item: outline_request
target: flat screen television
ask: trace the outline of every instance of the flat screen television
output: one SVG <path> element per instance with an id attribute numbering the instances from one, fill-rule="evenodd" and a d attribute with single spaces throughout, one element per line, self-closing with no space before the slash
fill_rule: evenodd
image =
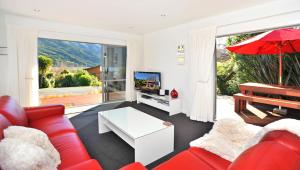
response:
<path id="1" fill-rule="evenodd" d="M 136 71 L 135 73 L 134 71 L 134 76 L 135 88 L 144 92 L 154 93 L 158 93 L 161 87 L 161 73 L 157 72 L 148 72 Z"/>

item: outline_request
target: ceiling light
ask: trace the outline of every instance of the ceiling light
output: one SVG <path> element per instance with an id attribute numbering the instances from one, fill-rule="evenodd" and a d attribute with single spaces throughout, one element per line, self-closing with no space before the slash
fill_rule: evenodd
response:
<path id="1" fill-rule="evenodd" d="M 40 9 L 35 8 L 33 11 L 36 12 L 40 12 Z"/>
<path id="2" fill-rule="evenodd" d="M 168 14 L 162 14 L 159 16 L 164 17 L 168 16 L 166 15 Z"/>

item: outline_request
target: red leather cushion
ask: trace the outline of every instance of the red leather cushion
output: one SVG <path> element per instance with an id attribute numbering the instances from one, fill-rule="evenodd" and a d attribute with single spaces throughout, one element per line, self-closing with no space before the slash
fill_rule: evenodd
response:
<path id="1" fill-rule="evenodd" d="M 192 153 L 194 154 L 202 160 L 209 164 L 217 170 L 226 170 L 231 163 L 231 162 L 220 157 L 219 156 L 212 153 L 203 149 L 195 147 L 190 147 L 188 150 Z"/>
<path id="2" fill-rule="evenodd" d="M 300 137 L 299 137 L 296 135 L 287 131 L 281 130 L 276 130 L 278 131 L 274 131 L 267 133 L 261 141 L 261 142 L 268 141 L 274 141 L 280 143 L 285 146 L 299 153 L 300 155 Z"/>
<path id="3" fill-rule="evenodd" d="M 102 168 L 98 162 L 96 160 L 92 159 L 90 160 L 76 164 L 68 168 L 64 168 L 64 170 L 102 170 Z"/>
<path id="4" fill-rule="evenodd" d="M 29 122 L 35 121 L 39 119 L 44 119 L 42 118 L 58 115 L 64 115 L 65 108 L 64 105 L 47 105 L 45 106 L 27 107 L 24 108 L 25 111 Z"/>
<path id="5" fill-rule="evenodd" d="M 120 170 L 147 170 L 142 164 L 138 162 L 134 162 L 134 163 L 129 164 L 119 169 Z"/>
<path id="6" fill-rule="evenodd" d="M 152 170 L 216 170 L 208 164 L 202 160 L 200 159 L 194 154 L 187 150 L 185 150 L 178 154 L 173 157 L 167 161 L 159 165 Z"/>
<path id="7" fill-rule="evenodd" d="M 4 138 L 4 134 L 3 133 L 4 129 L 5 129 L 12 124 L 4 117 L 4 116 L 0 114 L 0 140 Z"/>
<path id="8" fill-rule="evenodd" d="M 275 142 L 267 141 L 268 142 L 263 142 L 258 144 L 242 153 L 230 166 L 227 170 L 299 170 L 300 168 L 300 155 L 295 152 L 296 151 L 290 149 L 279 143 Z"/>
<path id="9" fill-rule="evenodd" d="M 58 151 L 60 154 L 62 164 L 59 167 L 60 169 L 69 167 L 82 162 L 90 159 L 90 157 L 81 141 L 76 133 L 72 132 L 68 133 L 66 133 L 56 136 L 50 137 L 51 142 Z"/>
<path id="10" fill-rule="evenodd" d="M 40 130 L 46 133 L 49 137 L 63 133 L 70 132 L 76 132 L 75 128 L 73 126 L 69 120 L 69 119 L 61 115 L 56 115 L 58 116 L 52 116 L 41 119 L 32 122 L 31 121 L 29 126 Z"/>
<path id="11" fill-rule="evenodd" d="M 0 113 L 6 117 L 13 125 L 26 126 L 28 126 L 28 121 L 25 113 L 22 107 L 12 98 L 8 96 L 1 96 L 0 99 Z"/>

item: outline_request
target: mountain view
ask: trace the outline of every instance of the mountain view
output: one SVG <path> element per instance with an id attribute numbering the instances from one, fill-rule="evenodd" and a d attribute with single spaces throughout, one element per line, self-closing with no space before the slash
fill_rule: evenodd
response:
<path id="1" fill-rule="evenodd" d="M 53 65 L 54 67 L 58 67 L 62 65 L 62 64 L 66 65 L 70 67 L 91 67 L 102 64 L 101 63 L 100 59 L 100 55 L 102 55 L 102 46 L 99 44 L 88 43 L 69 41 L 50 39 L 43 38 L 39 38 L 38 41 L 38 55 L 43 55 L 47 56 L 53 60 Z"/>

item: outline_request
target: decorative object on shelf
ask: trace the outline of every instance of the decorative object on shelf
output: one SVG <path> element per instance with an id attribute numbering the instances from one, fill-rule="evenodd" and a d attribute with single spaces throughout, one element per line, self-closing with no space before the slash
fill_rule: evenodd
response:
<path id="1" fill-rule="evenodd" d="M 177 98 L 178 97 L 178 93 L 174 88 L 171 92 L 171 97 L 173 98 Z"/>
<path id="2" fill-rule="evenodd" d="M 164 89 L 160 89 L 159 92 L 159 93 L 160 96 L 164 96 L 165 94 L 165 90 Z"/>
<path id="3" fill-rule="evenodd" d="M 178 65 L 184 65 L 185 61 L 185 51 L 184 44 L 181 44 L 177 46 L 177 61 Z"/>
<path id="4" fill-rule="evenodd" d="M 167 95 L 169 95 L 169 90 L 165 90 L 165 95 L 169 96 Z"/>

